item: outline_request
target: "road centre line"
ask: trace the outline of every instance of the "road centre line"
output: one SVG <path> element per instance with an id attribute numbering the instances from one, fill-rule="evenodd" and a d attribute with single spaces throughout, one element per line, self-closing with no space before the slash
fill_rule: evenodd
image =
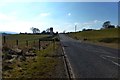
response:
<path id="1" fill-rule="evenodd" d="M 105 55 L 104 56 L 117 59 L 120 59 L 119 57 L 116 57 Z"/>
<path id="2" fill-rule="evenodd" d="M 120 64 L 117 63 L 113 61 L 108 59 L 101 55 L 100 57 L 106 60 L 111 62 L 116 65 L 120 67 Z"/>

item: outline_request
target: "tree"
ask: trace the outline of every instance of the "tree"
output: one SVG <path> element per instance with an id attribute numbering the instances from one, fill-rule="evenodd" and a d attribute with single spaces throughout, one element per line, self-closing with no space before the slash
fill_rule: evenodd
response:
<path id="1" fill-rule="evenodd" d="M 95 29 L 85 29 L 85 28 L 81 31 L 93 31 Z"/>
<path id="2" fill-rule="evenodd" d="M 36 33 L 40 33 L 40 31 L 37 27 L 36 29 Z"/>
<path id="3" fill-rule="evenodd" d="M 120 28 L 120 25 L 117 25 L 116 28 Z"/>
<path id="4" fill-rule="evenodd" d="M 83 30 L 82 28 L 82 31 L 86 31 L 85 27 Z"/>
<path id="5" fill-rule="evenodd" d="M 45 30 L 47 31 L 45 32 L 50 32 L 50 28 L 49 28 Z"/>
<path id="6" fill-rule="evenodd" d="M 32 30 L 33 34 L 40 33 L 40 30 L 37 28 L 31 27 L 33 28 L 29 28 Z"/>
<path id="7" fill-rule="evenodd" d="M 33 33 L 34 34 L 35 33 L 34 28 L 35 27 L 31 27 L 30 29 Z"/>
<path id="8" fill-rule="evenodd" d="M 108 28 L 115 28 L 115 26 L 113 25 L 109 25 Z"/>
<path id="9" fill-rule="evenodd" d="M 45 30 L 40 33 L 45 34 L 46 34 L 46 31 Z"/>
<path id="10" fill-rule="evenodd" d="M 105 29 L 108 28 L 109 25 L 110 27 L 111 23 L 110 21 L 105 21 L 107 22 L 104 22 L 102 27 Z"/>

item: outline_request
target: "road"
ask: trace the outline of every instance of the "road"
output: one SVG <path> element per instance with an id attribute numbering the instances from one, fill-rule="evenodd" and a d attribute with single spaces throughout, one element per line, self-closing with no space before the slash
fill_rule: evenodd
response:
<path id="1" fill-rule="evenodd" d="M 118 56 L 118 50 L 117 50 L 110 48 L 99 46 L 91 44 L 85 43 L 81 41 L 75 40 L 63 34 L 59 34 L 61 43 L 63 48 L 64 48 L 64 51 L 67 56 L 72 68 L 75 78 L 118 78 L 118 76 L 120 76 L 118 72 L 119 72 L 118 69 L 120 69 L 120 64 L 118 64 L 118 59 L 120 59 Z"/>

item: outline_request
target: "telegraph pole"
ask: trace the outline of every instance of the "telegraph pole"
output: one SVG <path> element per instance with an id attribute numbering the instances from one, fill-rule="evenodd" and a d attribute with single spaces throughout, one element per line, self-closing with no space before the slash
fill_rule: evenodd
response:
<path id="1" fill-rule="evenodd" d="M 76 31 L 77 25 L 75 25 L 75 33 Z"/>

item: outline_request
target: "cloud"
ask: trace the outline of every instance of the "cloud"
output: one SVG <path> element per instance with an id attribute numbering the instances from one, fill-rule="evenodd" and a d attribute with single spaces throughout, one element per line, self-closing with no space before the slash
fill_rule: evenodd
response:
<path id="1" fill-rule="evenodd" d="M 8 19 L 8 16 L 1 13 L 0 14 L 0 20 L 4 20 Z"/>
<path id="2" fill-rule="evenodd" d="M 0 20 L 3 21 L 1 20 L 7 21 L 11 21 L 17 19 L 15 18 L 17 17 L 8 15 L 1 13 L 0 14 Z"/>
<path id="3" fill-rule="evenodd" d="M 81 25 L 90 26 L 103 22 L 98 20 L 94 20 L 92 21 L 86 22 Z"/>
<path id="4" fill-rule="evenodd" d="M 92 21 L 95 23 L 99 23 L 103 21 L 96 20 Z"/>
<path id="5" fill-rule="evenodd" d="M 75 21 L 74 25 L 78 25 L 80 23 L 76 22 Z"/>
<path id="6" fill-rule="evenodd" d="M 84 23 L 79 22 L 69 23 L 64 23 L 66 24 L 62 25 L 66 27 L 64 28 L 66 31 L 70 31 L 74 32 L 75 28 L 74 30 L 76 24 L 77 28 L 77 31 L 79 31 L 83 29 L 83 28 L 90 29 L 99 29 L 101 26 L 103 21 L 97 20 L 92 20 L 94 21 L 82 22 Z"/>
<path id="7" fill-rule="evenodd" d="M 17 11 L 13 11 L 9 14 L 13 15 L 17 15 L 19 13 Z"/>
<path id="8" fill-rule="evenodd" d="M 71 13 L 66 14 L 69 16 L 71 16 Z"/>
<path id="9" fill-rule="evenodd" d="M 40 13 L 41 18 L 42 17 L 45 17 L 50 15 L 50 13 Z"/>
<path id="10" fill-rule="evenodd" d="M 86 22 L 82 23 L 79 23 L 78 25 L 81 31 L 83 28 L 90 29 L 99 29 L 101 26 L 103 22 L 103 21 L 98 20 L 95 20 Z"/>
<path id="11" fill-rule="evenodd" d="M 31 32 L 31 30 L 30 29 L 31 27 L 36 27 L 39 28 L 40 30 L 43 30 L 46 29 L 47 26 L 46 26 L 46 24 L 40 22 L 36 22 L 36 21 L 11 21 L 12 22 L 0 23 L 0 29 L 1 29 L 1 31 L 14 31 L 14 32 Z M 46 26 L 46 27 L 45 27 Z"/>
<path id="12" fill-rule="evenodd" d="M 0 13 L 0 31 L 8 31 L 21 32 L 31 32 L 30 29 L 30 27 L 37 27 L 41 29 L 45 29 L 43 27 L 43 25 L 45 25 L 43 22 L 35 21 L 31 19 L 31 22 L 30 20 L 28 21 L 24 20 L 20 20 L 20 18 L 21 17 L 17 16 L 17 12 L 15 11 L 11 11 L 13 12 L 9 12 L 9 14 L 6 14 Z"/>

